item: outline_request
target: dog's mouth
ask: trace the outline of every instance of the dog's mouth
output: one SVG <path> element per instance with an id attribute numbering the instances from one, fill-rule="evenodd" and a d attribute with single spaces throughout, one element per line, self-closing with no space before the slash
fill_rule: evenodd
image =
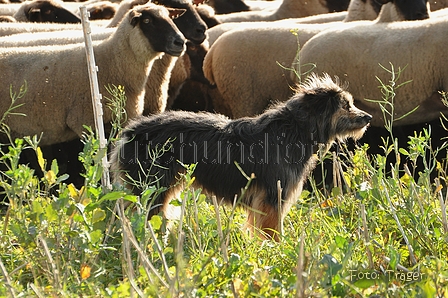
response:
<path id="1" fill-rule="evenodd" d="M 349 138 L 351 138 L 355 140 L 360 139 L 364 134 L 367 129 L 370 125 L 370 120 L 371 122 L 372 117 L 371 115 L 366 113 L 366 114 L 361 115 L 352 120 L 351 125 L 344 130 L 346 132 L 339 133 L 336 137 L 339 141 L 343 141 Z"/>
<path id="2" fill-rule="evenodd" d="M 365 115 L 360 117 L 359 118 L 357 122 L 356 120 L 356 126 L 355 126 L 353 131 L 350 136 L 352 138 L 356 140 L 361 138 L 364 134 L 367 129 L 370 125 L 370 122 L 372 118 L 372 116 L 368 114 Z"/>

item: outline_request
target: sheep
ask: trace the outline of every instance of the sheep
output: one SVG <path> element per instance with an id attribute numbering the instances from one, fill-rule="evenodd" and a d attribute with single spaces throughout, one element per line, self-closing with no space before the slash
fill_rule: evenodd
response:
<path id="1" fill-rule="evenodd" d="M 214 9 L 210 6 L 205 4 L 201 4 L 196 6 L 196 10 L 199 15 L 207 25 L 208 29 L 218 25 L 218 24 L 222 24 L 216 19 L 216 15 Z"/>
<path id="2" fill-rule="evenodd" d="M 24 1 L 17 11 L 13 16 L 17 21 L 22 22 L 42 22 L 65 23 L 79 23 L 81 22 L 80 18 L 70 11 L 62 6 L 59 1 L 51 0 L 35 0 L 31 1 Z"/>
<path id="3" fill-rule="evenodd" d="M 235 12 L 245 11 L 249 11 L 250 9 L 249 7 L 244 1 L 240 0 L 209 0 L 209 5 L 214 8 L 214 11 L 218 14 L 225 14 Z"/>
<path id="4" fill-rule="evenodd" d="M 429 0 L 430 7 L 431 11 L 435 11 L 443 8 L 448 7 L 448 0 Z"/>
<path id="5" fill-rule="evenodd" d="M 13 16 L 14 14 L 19 8 L 21 4 L 22 3 L 6 3 L 0 5 L 0 15 L 6 15 Z"/>
<path id="6" fill-rule="evenodd" d="M 4 99 L 0 112 L 4 113 L 9 105 L 10 85 L 27 82 L 27 94 L 16 104 L 24 104 L 14 112 L 27 114 L 26 120 L 19 116 L 11 115 L 4 122 L 9 126 L 12 138 L 42 134 L 40 145 L 48 145 L 69 141 L 81 136 L 84 130 L 83 125 L 93 126 L 93 113 L 86 60 L 85 48 L 83 44 L 67 45 L 67 46 L 8 48 L 0 50 L 0 81 L 2 85 L 0 89 L 0 98 Z M 181 11 L 177 9 L 170 9 L 154 4 L 149 4 L 135 8 L 130 11 L 111 37 L 94 45 L 96 63 L 99 69 L 98 76 L 101 94 L 107 94 L 105 84 L 123 85 L 127 97 L 126 108 L 128 120 L 141 114 L 143 109 L 144 86 L 153 62 L 165 53 L 178 57 L 185 49 L 185 39 L 170 18 L 178 15 Z M 111 111 L 105 107 L 103 117 L 105 124 L 112 120 Z"/>
<path id="7" fill-rule="evenodd" d="M 187 42 L 187 47 L 186 54 L 182 57 L 187 57 L 189 61 L 184 61 L 184 64 L 189 66 L 186 80 L 176 89 L 177 93 L 169 92 L 170 94 L 167 105 L 167 110 L 185 110 L 197 112 L 200 111 L 206 111 L 213 112 L 213 107 L 209 99 L 206 95 L 209 84 L 208 80 L 204 76 L 202 67 L 204 58 L 209 48 L 206 40 L 203 44 L 197 46 Z M 172 92 L 174 84 L 170 84 Z"/>
<path id="8" fill-rule="evenodd" d="M 290 18 L 282 20 L 277 20 L 274 24 L 272 20 L 260 21 L 253 21 L 243 22 L 239 21 L 225 22 L 220 22 L 220 24 L 207 31 L 208 39 L 207 37 L 210 47 L 216 40 L 216 39 L 224 33 L 234 29 L 242 29 L 242 27 L 246 28 L 259 27 L 269 27 L 275 24 L 279 24 L 284 21 L 289 22 L 293 21 L 295 23 L 322 23 L 338 21 L 343 21 L 347 16 L 347 11 L 340 12 L 326 13 L 321 14 L 313 15 L 305 17 L 294 18 Z M 359 2 L 368 5 L 364 0 L 351 0 L 351 2 Z"/>
<path id="9" fill-rule="evenodd" d="M 110 28 L 117 27 L 118 25 L 124 17 L 128 12 L 129 10 L 138 5 L 142 5 L 147 3 L 149 1 L 147 0 L 123 0 L 119 5 L 114 15 L 114 16 L 106 26 L 106 27 Z"/>
<path id="10" fill-rule="evenodd" d="M 7 15 L 0 15 L 0 22 L 17 22 L 17 21 L 14 17 Z"/>
<path id="11" fill-rule="evenodd" d="M 282 19 L 303 17 L 313 15 L 330 12 L 334 12 L 346 10 L 350 0 L 331 1 L 327 0 L 324 1 L 320 0 L 309 0 L 305 1 L 293 0 L 283 0 L 282 4 L 274 11 L 268 10 L 260 11 L 237 12 L 228 14 L 216 15 L 216 18 L 223 23 L 227 22 L 258 21 L 270 21 Z"/>
<path id="12" fill-rule="evenodd" d="M 404 69 L 400 76 L 400 82 L 412 81 L 397 89 L 394 104 L 394 110 L 396 119 L 418 106 L 417 110 L 408 116 L 393 123 L 398 126 L 425 122 L 438 118 L 441 112 L 447 113 L 447 107 L 442 104 L 439 92 L 448 90 L 447 56 L 446 51 L 448 44 L 446 37 L 448 33 L 448 20 L 444 18 L 436 18 L 415 22 L 407 22 L 349 25 L 320 33 L 311 39 L 305 44 L 300 53 L 300 63 L 315 63 L 316 67 L 313 71 L 319 73 L 325 71 L 332 75 L 337 75 L 350 83 L 350 90 L 359 106 L 366 110 L 374 116 L 373 126 L 382 126 L 385 121 L 377 103 L 367 101 L 363 99 L 381 99 L 382 95 L 378 87 L 377 75 L 385 84 L 391 79 L 390 74 L 383 70 L 379 65 L 390 69 L 392 64 L 396 70 Z"/>
<path id="13" fill-rule="evenodd" d="M 160 59 L 155 61 L 151 74 L 148 78 L 146 85 L 146 89 L 144 103 L 144 115 L 163 112 L 166 108 L 169 94 L 169 88 L 170 84 L 178 84 L 175 80 L 178 74 L 182 74 L 186 71 L 182 70 L 182 66 L 177 68 L 177 71 L 173 72 L 178 58 L 170 55 L 165 55 Z M 197 13 L 195 8 L 190 0 L 160 0 L 158 1 L 173 7 L 185 9 L 185 13 L 174 21 L 185 37 L 187 39 L 194 44 L 200 44 L 204 41 L 206 37 L 205 33 L 207 28 L 205 24 Z M 201 0 L 196 3 L 202 3 L 204 0 Z M 179 78 L 184 81 L 183 77 Z"/>
<path id="14" fill-rule="evenodd" d="M 78 30 L 68 30 L 74 27 L 67 27 L 67 30 L 59 30 L 52 32 L 43 32 L 19 33 L 4 37 L 0 37 L 0 46 L 4 47 L 19 46 L 32 46 L 55 45 L 59 45 L 84 42 L 84 37 L 80 26 Z M 173 20 L 177 26 L 187 38 L 194 41 L 199 44 L 205 39 L 206 25 L 200 18 L 195 11 L 195 9 L 188 0 L 179 0 L 175 1 L 171 1 L 173 5 L 163 4 L 165 7 L 186 9 L 182 15 Z M 92 26 L 92 40 L 102 40 L 110 36 L 116 29 L 107 27 L 106 28 Z M 135 1 L 128 1 L 127 3 L 133 2 L 133 5 L 127 5 L 128 7 L 137 5 Z M 165 3 L 169 1 L 164 0 Z M 55 27 L 59 29 L 61 27 Z"/>
<path id="15" fill-rule="evenodd" d="M 84 42 L 84 37 L 83 32 L 80 28 L 79 30 L 63 30 L 47 32 L 21 33 L 0 37 L 0 47 L 14 47 L 37 46 L 64 45 Z M 103 28 L 100 30 L 92 30 L 91 37 L 92 41 L 98 41 L 106 39 L 115 32 L 116 28 Z"/>
<path id="16" fill-rule="evenodd" d="M 416 11 L 412 3 L 408 6 L 404 6 L 408 3 L 405 1 L 374 0 L 351 0 L 347 11 L 336 13 L 329 13 L 320 15 L 305 17 L 297 21 L 297 23 L 318 23 L 338 21 L 343 21 L 348 22 L 360 20 L 372 20 L 376 19 L 383 5 L 389 2 L 394 2 L 398 6 L 403 18 L 407 20 L 415 18 Z M 427 9 L 422 8 L 419 13 L 427 14 Z M 401 18 L 390 18 L 390 20 L 396 20 Z M 386 21 L 386 17 L 383 15 L 383 21 Z M 433 10 L 432 6 L 429 10 Z"/>
<path id="17" fill-rule="evenodd" d="M 187 49 L 185 54 L 180 57 L 176 62 L 173 68 L 170 78 L 168 88 L 168 94 L 166 106 L 166 109 L 170 109 L 184 84 L 191 76 L 191 70 L 192 66 L 190 58 L 189 53 L 194 52 L 190 50 L 195 47 L 202 47 L 205 51 L 209 50 L 206 42 L 204 42 L 204 45 L 194 45 L 187 42 Z"/>
<path id="18" fill-rule="evenodd" d="M 284 65 L 289 65 L 293 60 L 297 46 L 296 38 L 289 29 L 294 27 L 291 23 L 292 27 L 270 27 L 250 28 L 230 31 L 222 35 L 210 48 L 204 59 L 203 71 L 206 78 L 216 87 L 209 90 L 214 109 L 218 112 L 234 118 L 257 114 L 265 108 L 273 98 L 287 98 L 293 93 L 289 86 L 288 77 L 283 74 L 288 72 L 276 64 L 277 60 Z M 330 24 L 320 24 L 316 26 L 302 26 L 298 38 L 301 44 L 322 30 L 329 28 Z M 230 42 L 245 36 L 245 32 L 250 32 L 251 39 L 240 40 L 236 43 Z M 250 49 L 255 42 L 263 53 L 255 53 Z M 262 67 L 263 71 L 257 71 L 251 62 L 254 58 L 255 63 Z M 259 40 L 259 37 L 269 35 L 271 38 Z M 284 47 L 282 53 L 278 51 L 278 47 Z M 281 55 L 287 58 L 278 57 Z M 288 54 L 285 49 L 289 49 Z M 273 64 L 271 68 L 269 63 Z"/>
<path id="19" fill-rule="evenodd" d="M 48 32 L 66 30 L 82 30 L 81 24 L 66 24 L 44 23 L 36 23 L 32 24 L 24 22 L 18 22 L 14 23 L 5 23 L 0 26 L 0 37 L 5 36 L 22 33 L 43 32 Z M 96 26 L 92 25 L 92 29 L 95 29 Z"/>
<path id="20" fill-rule="evenodd" d="M 112 19 L 115 14 L 117 10 L 119 5 L 117 3 L 113 3 L 109 1 L 100 1 L 98 2 L 94 2 L 87 5 L 86 6 L 87 10 L 89 14 L 89 20 L 108 19 Z"/>
<path id="21" fill-rule="evenodd" d="M 441 17 L 445 17 L 448 16 L 448 8 L 442 8 L 444 9 L 440 9 L 436 11 L 430 13 L 431 18 Z"/>
<path id="22" fill-rule="evenodd" d="M 335 26 L 339 26 L 344 23 L 304 24 L 296 25 L 291 22 L 287 27 L 284 21 L 280 21 L 282 26 L 273 26 L 269 28 L 246 28 L 225 33 L 212 45 L 204 60 L 204 76 L 217 87 L 208 91 L 213 103 L 213 107 L 219 112 L 235 118 L 254 115 L 260 113 L 273 101 L 283 101 L 288 99 L 293 92 L 294 81 L 290 77 L 290 73 L 295 76 L 290 70 L 280 67 L 277 63 L 290 68 L 295 59 L 298 49 L 298 44 L 303 45 L 316 34 Z M 414 0 L 416 18 L 422 16 L 421 9 L 427 9 L 423 0 Z M 399 3 L 389 3 L 383 10 L 395 8 L 403 8 L 407 10 L 411 3 L 407 2 L 405 6 Z M 297 36 L 293 35 L 290 31 L 297 28 Z M 367 25 L 371 25 L 372 21 L 366 21 Z M 301 60 L 302 65 L 306 66 Z"/>
<path id="23" fill-rule="evenodd" d="M 157 59 L 154 63 L 146 85 L 144 112 L 145 115 L 155 113 L 159 113 L 164 111 L 166 107 L 169 94 L 168 92 L 172 71 L 176 64 L 177 58 L 170 55 L 164 55 L 161 59 Z M 158 2 L 173 8 L 185 9 L 185 11 L 182 15 L 175 19 L 174 22 L 186 38 L 196 45 L 201 44 L 206 38 L 205 32 L 207 28 L 205 23 L 201 19 L 197 13 L 195 8 L 190 0 L 162 0 Z M 82 31 L 62 32 L 21 34 L 0 38 L 0 44 L 5 47 L 9 46 L 37 46 L 75 43 L 84 41 Z M 177 67 L 171 83 L 172 93 L 176 93 L 175 89 L 179 89 L 182 84 L 188 77 L 187 72 L 184 68 L 185 66 L 180 62 Z M 114 28 L 104 28 L 104 29 L 91 35 L 93 40 L 100 40 L 105 38 L 114 32 Z"/>
<path id="24" fill-rule="evenodd" d="M 245 2 L 248 6 L 250 11 L 268 10 L 268 9 L 272 10 L 276 10 L 281 5 L 282 1 L 280 0 L 267 1 L 251 0 L 245 0 Z"/>
<path id="25" fill-rule="evenodd" d="M 347 11 L 344 11 L 336 13 L 329 13 L 304 17 L 295 22 L 303 24 L 318 23 L 332 22 L 339 21 L 343 21 L 348 22 L 360 20 L 372 20 L 376 19 L 383 5 L 389 2 L 389 0 L 351 0 Z M 409 11 L 407 12 L 404 2 L 396 1 L 391 1 L 402 7 L 400 8 L 403 10 L 401 11 L 404 15 L 404 20 L 409 18 L 405 15 L 408 13 L 415 13 L 411 5 Z M 349 14 L 348 12 L 352 12 Z"/>
<path id="26" fill-rule="evenodd" d="M 152 0 L 155 2 L 166 7 L 184 9 L 185 11 L 181 17 L 175 19 L 174 21 L 178 28 L 182 28 L 181 30 L 185 37 L 189 40 L 197 44 L 202 43 L 206 37 L 205 33 L 207 29 L 207 27 L 205 23 L 198 14 L 192 0 Z M 206 0 L 195 0 L 195 3 L 201 4 Z"/>
<path id="27" fill-rule="evenodd" d="M 392 2 L 399 7 L 400 16 L 391 17 L 387 20 L 385 16 L 383 17 L 383 21 L 406 20 L 417 18 L 417 13 L 428 14 L 428 8 L 423 6 L 422 4 L 425 0 L 416 1 L 412 0 L 411 5 L 407 6 L 405 2 L 398 0 L 351 0 L 349 5 L 347 11 L 327 13 L 312 15 L 307 17 L 293 18 L 278 21 L 274 24 L 281 24 L 284 20 L 288 23 L 292 21 L 296 24 L 310 24 L 334 22 L 342 21 L 347 22 L 362 20 L 375 20 L 378 16 L 382 6 L 385 4 Z M 208 30 L 208 40 L 210 47 L 216 40 L 216 39 L 224 33 L 234 29 L 238 29 L 250 27 L 268 27 L 272 25 L 271 21 L 267 21 L 263 22 L 229 22 L 221 23 L 220 25 Z M 417 2 L 419 6 L 418 13 L 415 6 Z M 393 10 L 393 7 L 389 8 Z"/>
<path id="28" fill-rule="evenodd" d="M 168 91 L 173 69 L 178 58 L 168 55 L 164 55 L 160 60 L 156 60 L 151 71 L 151 76 L 147 79 L 143 115 L 163 112 L 166 108 L 168 97 Z M 177 26 L 179 27 L 186 38 L 196 44 L 202 43 L 206 37 L 205 32 L 207 28 L 206 24 L 202 21 L 195 8 L 190 0 L 158 0 L 157 3 L 170 7 L 181 8 L 185 10 L 184 15 L 174 20 Z M 183 66 L 179 66 L 172 80 L 176 86 L 180 84 L 175 81 L 176 78 L 181 81 L 185 81 Z M 204 0 L 198 0 L 194 3 L 199 6 L 203 5 Z M 119 19 L 120 8 L 114 19 Z M 117 21 L 113 20 L 110 25 Z M 135 0 L 128 3 L 135 3 Z M 123 8 L 127 5 L 121 5 Z"/>

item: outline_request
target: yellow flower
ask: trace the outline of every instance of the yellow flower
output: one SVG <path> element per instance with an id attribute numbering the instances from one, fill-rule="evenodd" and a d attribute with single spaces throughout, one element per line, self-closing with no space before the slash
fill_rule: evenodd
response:
<path id="1" fill-rule="evenodd" d="M 90 277 L 91 268 L 90 266 L 86 264 L 82 264 L 81 266 L 80 273 L 82 279 L 84 280 Z"/>

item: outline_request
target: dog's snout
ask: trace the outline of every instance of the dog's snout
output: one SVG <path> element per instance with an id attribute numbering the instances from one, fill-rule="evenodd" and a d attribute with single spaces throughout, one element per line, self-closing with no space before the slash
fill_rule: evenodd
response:
<path id="1" fill-rule="evenodd" d="M 363 114 L 365 115 L 362 117 L 365 122 L 369 123 L 372 119 L 373 117 L 369 114 L 365 113 L 367 114 Z"/>

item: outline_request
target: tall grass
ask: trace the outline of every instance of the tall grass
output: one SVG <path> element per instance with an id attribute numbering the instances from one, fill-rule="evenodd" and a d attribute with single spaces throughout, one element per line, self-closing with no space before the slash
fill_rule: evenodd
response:
<path id="1" fill-rule="evenodd" d="M 393 129 L 394 118 L 391 112 L 388 138 L 383 141 L 384 154 L 368 155 L 368 145 L 359 145 L 352 151 L 343 145 L 339 155 L 326 155 L 334 161 L 334 183 L 330 189 L 322 189 L 319 182 L 310 178 L 310 190 L 303 192 L 283 223 L 283 233 L 278 242 L 251 237 L 245 229 L 246 214 L 237 207 L 221 205 L 218 197 L 210 200 L 197 189 L 186 188 L 173 204 L 181 208 L 181 219 L 168 222 L 157 215 L 146 221 L 147 206 L 161 189 L 146 180 L 147 190 L 140 198 L 115 184 L 112 190 L 101 187 L 101 154 L 95 134 L 88 129 L 83 139 L 84 149 L 80 156 L 85 168 L 85 185 L 79 189 L 66 182 L 67 176 L 60 172 L 56 161 L 47 161 L 40 151 L 37 138 L 17 139 L 1 147 L 1 185 L 6 203 L 1 215 L 0 244 L 0 296 L 79 297 L 313 297 L 448 297 L 448 226 L 446 220 L 446 158 L 439 159 L 438 151 L 446 152 L 446 143 L 440 148 L 430 147 L 431 130 L 424 130 L 410 136 L 407 148 L 398 148 Z M 382 83 L 383 97 L 378 103 L 390 112 L 396 88 L 400 86 L 398 72 L 390 68 L 391 81 Z M 24 148 L 31 148 L 35 153 L 44 174 L 41 178 L 27 165 L 18 162 Z M 114 89 L 119 100 L 111 107 L 119 113 L 125 97 L 122 91 Z M 194 178 L 194 165 L 187 165 L 186 184 Z M 417 162 L 424 162 L 424 170 L 417 173 Z M 121 129 L 121 119 L 115 122 L 115 134 Z M 388 165 L 389 154 L 395 155 L 395 163 Z M 399 161 L 410 160 L 404 168 Z M 132 205 L 124 209 L 124 202 Z"/>

